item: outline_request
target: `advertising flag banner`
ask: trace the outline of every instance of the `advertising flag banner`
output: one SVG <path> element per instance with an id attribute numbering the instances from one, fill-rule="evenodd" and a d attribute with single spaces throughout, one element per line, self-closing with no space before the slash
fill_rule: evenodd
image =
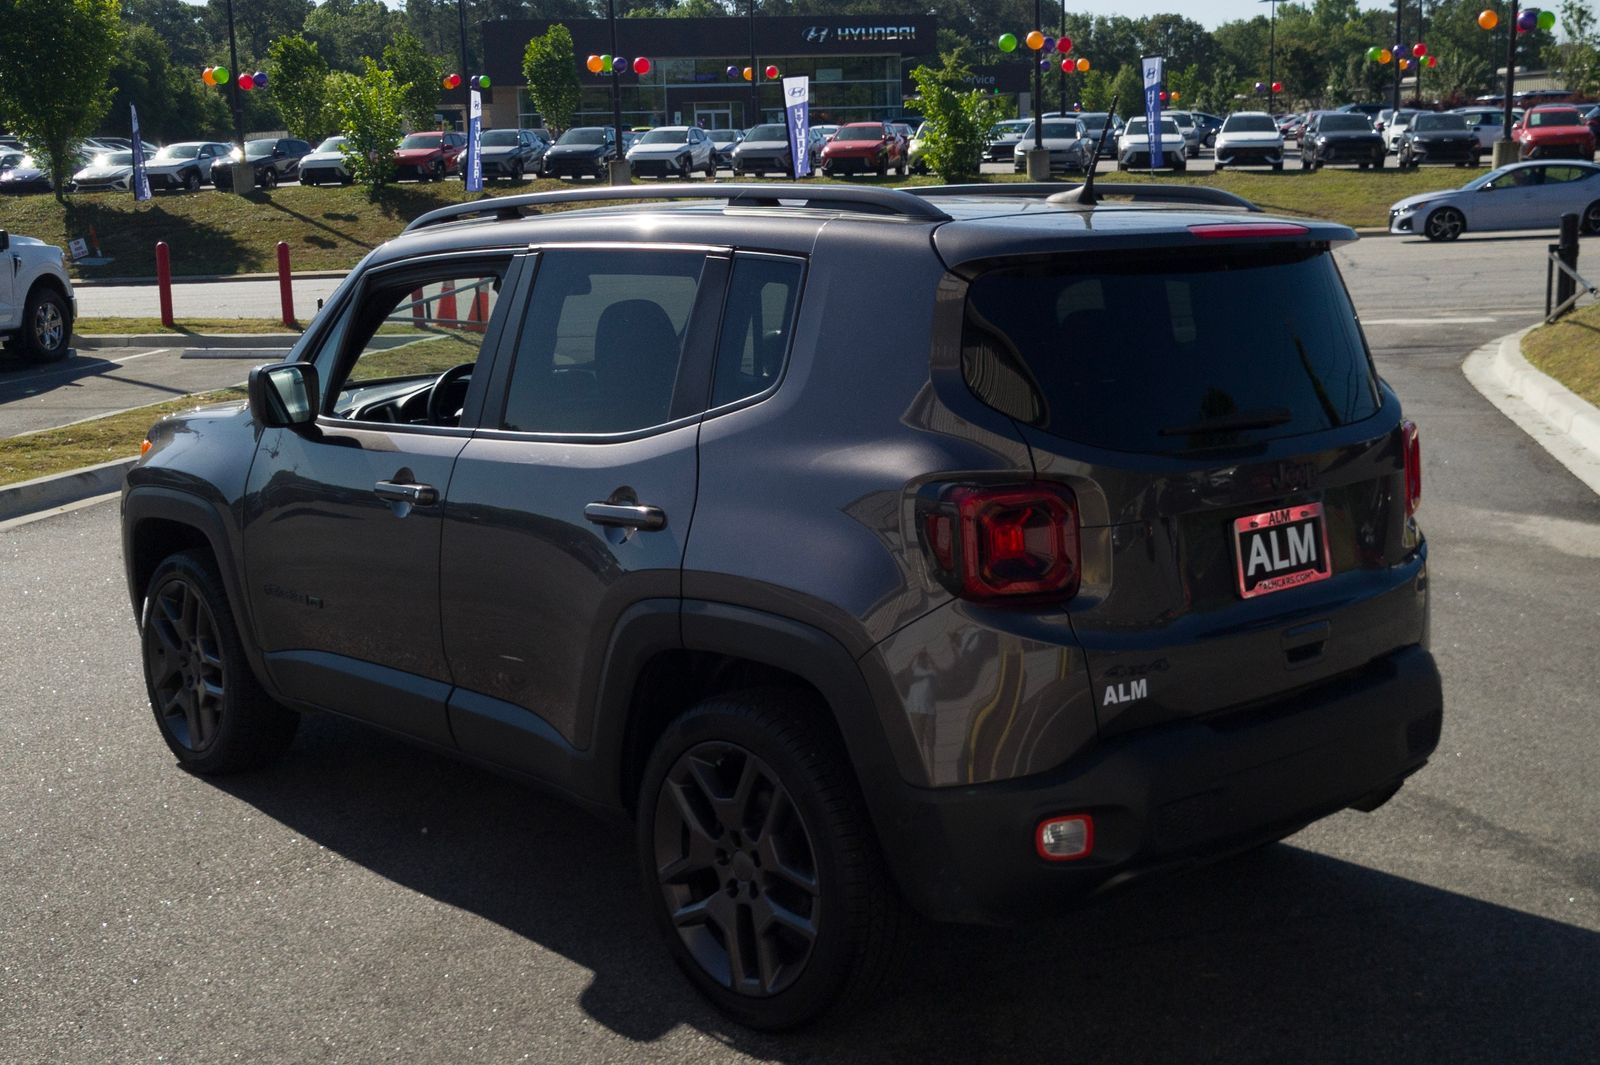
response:
<path id="1" fill-rule="evenodd" d="M 470 93 L 470 108 L 467 135 L 467 160 L 463 172 L 466 191 L 481 191 L 483 187 L 483 178 L 481 157 L 482 105 L 481 93 L 473 89 Z"/>
<path id="2" fill-rule="evenodd" d="M 809 76 L 797 76 L 782 78 L 786 112 L 788 138 L 795 177 L 805 177 L 811 174 L 811 163 L 809 151 Z"/>
<path id="3" fill-rule="evenodd" d="M 136 201 L 141 202 L 151 199 L 152 194 L 146 170 L 139 122 L 135 105 L 130 104 L 133 171 L 130 185 Z"/>
<path id="4" fill-rule="evenodd" d="M 1163 86 L 1164 72 L 1164 56 L 1149 56 L 1142 59 L 1143 81 L 1149 140 L 1150 167 L 1156 169 L 1163 167 L 1160 124 L 1161 104 L 1160 95 Z"/>

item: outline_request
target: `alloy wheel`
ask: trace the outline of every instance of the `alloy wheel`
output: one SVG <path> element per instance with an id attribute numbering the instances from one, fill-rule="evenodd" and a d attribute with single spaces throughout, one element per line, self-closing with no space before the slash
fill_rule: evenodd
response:
<path id="1" fill-rule="evenodd" d="M 186 749 L 198 752 L 210 746 L 217 735 L 227 691 L 227 680 L 215 618 L 200 593 L 189 581 L 176 576 L 152 596 L 144 639 L 157 712 L 164 728 Z"/>
<path id="2" fill-rule="evenodd" d="M 44 352 L 54 352 L 64 342 L 65 322 L 59 306 L 50 299 L 40 300 L 34 316 L 34 333 L 37 350 Z"/>
<path id="3" fill-rule="evenodd" d="M 1425 227 L 1425 235 L 1431 239 L 1445 241 L 1455 240 L 1464 229 L 1464 219 L 1460 213 L 1452 208 L 1443 208 L 1429 215 Z"/>
<path id="4" fill-rule="evenodd" d="M 691 958 L 717 983 L 742 996 L 766 998 L 783 992 L 800 977 L 816 945 L 822 918 L 816 852 L 798 806 L 767 763 L 741 747 L 725 741 L 707 741 L 689 749 L 671 767 L 657 797 L 654 828 L 654 853 L 658 884 L 673 925 Z"/>
<path id="5" fill-rule="evenodd" d="M 1592 234 L 1600 234 L 1600 200 L 1588 206 L 1583 217 L 1582 231 Z"/>

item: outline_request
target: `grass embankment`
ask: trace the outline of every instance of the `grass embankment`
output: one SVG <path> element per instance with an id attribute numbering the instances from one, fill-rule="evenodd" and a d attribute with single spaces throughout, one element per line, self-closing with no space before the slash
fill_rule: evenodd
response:
<path id="1" fill-rule="evenodd" d="M 63 427 L 0 440 L 0 485 L 10 484 L 138 455 L 140 443 L 151 425 L 163 415 L 210 403 L 244 399 L 243 389 L 225 389 L 212 392 L 200 393 Z"/>
<path id="2" fill-rule="evenodd" d="M 65 247 L 70 238 L 95 234 L 102 252 L 114 260 L 102 267 L 74 267 L 75 277 L 153 277 L 155 242 L 167 241 L 174 274 L 178 277 L 275 271 L 277 241 L 288 242 L 295 271 L 349 269 L 369 250 L 398 234 L 410 220 L 435 207 L 474 198 L 457 182 L 389 186 L 375 203 L 358 187 L 285 187 L 244 197 L 208 190 L 193 194 L 161 194 L 141 205 L 125 193 L 78 194 L 65 207 L 49 196 L 7 198 L 6 228 Z M 1455 169 L 1368 172 L 1328 169 L 1307 174 L 1292 167 L 1283 171 L 1227 171 L 1220 175 L 1156 176 L 1154 180 L 1213 186 L 1240 194 L 1270 211 L 1324 218 L 1355 226 L 1384 226 L 1391 202 L 1414 193 L 1461 184 L 1467 175 Z M 489 190 L 494 195 L 596 186 L 539 180 L 517 186 L 497 185 Z M 890 178 L 837 179 L 842 183 L 886 185 L 937 183 L 935 178 Z M 1149 181 L 1150 174 L 1102 172 L 1101 181 Z M 1001 183 L 1018 179 L 1002 174 L 984 179 Z"/>
<path id="3" fill-rule="evenodd" d="M 1541 326 L 1525 336 L 1522 342 L 1522 353 L 1534 366 L 1559 381 L 1576 394 L 1591 403 L 1600 406 L 1600 304 L 1591 304 L 1569 314 L 1553 325 Z"/>
<path id="4" fill-rule="evenodd" d="M 178 320 L 173 327 L 164 327 L 158 317 L 129 317 L 103 316 L 99 317 L 81 317 L 74 322 L 74 333 L 79 336 L 128 335 L 244 335 L 300 332 L 284 326 L 280 319 L 246 318 L 203 318 Z"/>

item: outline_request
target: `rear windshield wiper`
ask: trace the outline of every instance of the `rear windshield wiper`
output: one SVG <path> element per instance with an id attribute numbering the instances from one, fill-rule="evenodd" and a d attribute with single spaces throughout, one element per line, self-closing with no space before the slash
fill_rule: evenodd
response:
<path id="1" fill-rule="evenodd" d="M 1159 429 L 1159 435 L 1164 437 L 1200 435 L 1212 433 L 1276 427 L 1290 422 L 1293 417 L 1289 409 L 1280 407 L 1249 411 L 1243 411 L 1222 415 L 1195 423 Z"/>

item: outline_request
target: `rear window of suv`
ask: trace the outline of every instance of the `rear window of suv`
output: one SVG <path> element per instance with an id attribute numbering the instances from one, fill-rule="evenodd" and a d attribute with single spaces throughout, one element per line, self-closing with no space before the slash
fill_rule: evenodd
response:
<path id="1" fill-rule="evenodd" d="M 1062 256 L 1045 262 L 991 269 L 976 278 L 969 287 L 963 341 L 963 366 L 968 383 L 981 400 L 1019 420 L 1065 438 L 1123 452 L 1166 452 L 1242 444 L 1324 430 L 1371 417 L 1381 405 L 1376 376 L 1349 300 L 1329 252 L 1311 249 L 1261 247 L 1152 256 Z"/>

